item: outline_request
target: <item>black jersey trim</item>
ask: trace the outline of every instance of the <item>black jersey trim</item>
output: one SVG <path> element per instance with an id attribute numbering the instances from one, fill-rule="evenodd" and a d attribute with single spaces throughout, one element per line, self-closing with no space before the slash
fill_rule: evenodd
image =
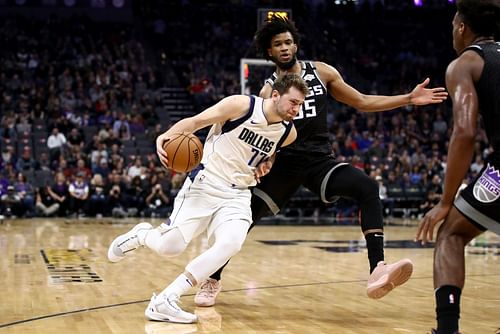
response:
<path id="1" fill-rule="evenodd" d="M 276 151 L 278 151 L 281 147 L 283 143 L 288 136 L 292 128 L 293 124 L 292 122 L 287 122 L 289 123 L 282 122 L 283 125 L 286 126 L 285 132 L 284 133 L 281 137 L 277 144 Z"/>
<path id="2" fill-rule="evenodd" d="M 277 78 L 277 74 L 276 72 L 272 72 L 274 73 L 270 77 L 265 80 L 265 84 L 269 84 L 272 88 L 274 86 L 274 82 L 275 82 Z"/>
<path id="3" fill-rule="evenodd" d="M 478 45 L 470 45 L 463 50 L 461 54 L 465 53 L 467 51 L 473 51 L 475 52 L 483 58 L 484 58 L 484 51 L 482 47 Z"/>
<path id="4" fill-rule="evenodd" d="M 222 127 L 222 129 L 221 134 L 229 132 L 233 130 L 250 118 L 253 113 L 254 109 L 255 102 L 255 98 L 252 94 L 250 97 L 250 107 L 248 112 L 240 118 L 232 121 L 226 121 Z"/>

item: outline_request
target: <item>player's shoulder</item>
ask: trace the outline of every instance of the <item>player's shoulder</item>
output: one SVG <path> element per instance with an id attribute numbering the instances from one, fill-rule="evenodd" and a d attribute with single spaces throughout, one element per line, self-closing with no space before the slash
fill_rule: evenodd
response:
<path id="1" fill-rule="evenodd" d="M 334 70 L 336 71 L 335 67 L 329 64 L 322 61 L 311 61 L 312 65 L 319 71 L 329 71 Z"/>
<path id="2" fill-rule="evenodd" d="M 457 58 L 450 62 L 447 68 L 446 72 L 447 76 L 463 75 L 465 73 L 470 73 L 479 68 L 484 64 L 484 61 L 480 54 L 473 49 L 469 48 L 460 54 Z"/>
<path id="3" fill-rule="evenodd" d="M 270 97 L 273 89 L 272 84 L 268 82 L 266 82 L 259 92 L 259 96 L 262 98 L 266 98 Z"/>
<path id="4" fill-rule="evenodd" d="M 337 80 L 342 77 L 341 76 L 339 72 L 336 68 L 331 65 L 321 61 L 313 61 L 314 65 L 319 76 L 322 82 L 326 84 Z"/>
<path id="5" fill-rule="evenodd" d="M 252 97 L 247 95 L 231 95 L 224 98 L 217 104 L 216 108 L 218 109 L 226 115 L 228 119 L 236 119 L 247 113 L 250 107 Z"/>
<path id="6" fill-rule="evenodd" d="M 234 95 L 231 95 L 224 98 L 221 102 L 224 102 L 225 105 L 230 105 L 235 107 L 240 106 L 247 106 L 250 101 L 251 97 L 252 96 L 247 95 L 238 94 Z"/>

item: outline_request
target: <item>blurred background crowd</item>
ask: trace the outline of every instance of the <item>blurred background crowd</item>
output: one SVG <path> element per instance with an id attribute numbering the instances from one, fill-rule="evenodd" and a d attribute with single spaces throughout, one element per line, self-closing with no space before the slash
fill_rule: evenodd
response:
<path id="1" fill-rule="evenodd" d="M 53 14 L 36 16 L 21 10 L 0 12 L 0 215 L 13 217 L 52 216 L 167 217 L 171 211 L 174 198 L 185 176 L 160 167 L 155 151 L 155 138 L 177 120 L 201 111 L 225 96 L 240 93 L 239 63 L 241 58 L 258 58 L 251 41 L 257 28 L 257 8 L 290 8 L 302 39 L 298 58 L 324 61 L 336 67 L 348 83 L 365 93 L 390 95 L 408 92 L 418 83 L 430 76 L 432 86 L 444 86 L 445 67 L 455 56 L 451 43 L 451 20 L 455 7 L 451 1 L 424 1 L 424 6 L 415 6 L 416 1 L 238 1 L 155 1 L 136 1 L 130 5 L 130 15 L 124 18 L 100 17 L 74 12 L 69 15 Z M 420 215 L 440 199 L 447 147 L 452 125 L 450 103 L 421 107 L 407 107 L 388 112 L 365 114 L 331 100 L 328 122 L 334 155 L 353 164 L 378 181 L 386 215 Z M 324 206 L 305 189 L 301 189 L 292 200 L 284 215 L 332 215 L 337 218 L 356 217 L 357 211 L 354 203 L 344 200 L 334 206 Z M 490 148 L 481 130 L 477 135 L 475 157 L 468 178 L 476 177 Z M 272 74 L 272 67 L 250 69 L 248 93 L 256 93 L 266 76 Z"/>

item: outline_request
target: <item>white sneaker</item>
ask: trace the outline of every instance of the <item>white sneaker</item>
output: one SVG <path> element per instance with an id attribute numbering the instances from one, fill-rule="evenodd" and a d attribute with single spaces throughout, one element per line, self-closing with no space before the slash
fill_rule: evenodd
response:
<path id="1" fill-rule="evenodd" d="M 153 295 L 145 311 L 145 315 L 149 320 L 162 321 L 176 323 L 192 323 L 197 322 L 197 316 L 191 313 L 183 311 L 177 304 L 179 302 L 179 298 L 176 294 L 172 294 L 166 298 L 153 294 Z"/>
<path id="2" fill-rule="evenodd" d="M 128 232 L 119 236 L 113 240 L 108 250 L 108 257 L 109 261 L 114 262 L 120 261 L 125 258 L 127 252 L 133 251 L 138 248 L 142 245 L 137 234 L 141 230 L 148 230 L 153 228 L 151 224 L 144 222 L 138 224 L 134 227 Z"/>
<path id="3" fill-rule="evenodd" d="M 378 299 L 383 297 L 396 287 L 405 283 L 411 277 L 413 270 L 413 264 L 411 260 L 407 259 L 404 259 L 389 265 L 382 261 L 379 262 L 369 278 L 367 284 L 367 294 L 369 298 Z"/>
<path id="4" fill-rule="evenodd" d="M 208 278 L 201 284 L 199 289 L 195 296 L 194 300 L 196 305 L 202 307 L 209 307 L 215 305 L 216 298 L 222 287 L 221 282 L 211 278 Z"/>

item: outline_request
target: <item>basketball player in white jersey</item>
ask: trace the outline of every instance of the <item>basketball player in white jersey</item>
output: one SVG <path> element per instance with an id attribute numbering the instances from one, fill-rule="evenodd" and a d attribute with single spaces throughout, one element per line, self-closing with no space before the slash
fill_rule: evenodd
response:
<path id="1" fill-rule="evenodd" d="M 191 323 L 197 321 L 196 315 L 182 310 L 177 304 L 178 298 L 218 269 L 240 250 L 252 221 L 250 205 L 251 193 L 249 188 L 255 186 L 261 177 L 269 172 L 272 159 L 279 148 L 293 142 L 296 137 L 296 131 L 291 121 L 298 113 L 309 91 L 306 82 L 297 74 L 286 74 L 277 79 L 270 98 L 239 95 L 229 96 L 194 117 L 183 119 L 157 138 L 157 152 L 162 163 L 168 167 L 168 157 L 162 146 L 176 133 L 192 133 L 207 126 L 212 125 L 204 146 L 204 153 L 200 166 L 191 172 L 175 199 L 173 212 L 168 221 L 155 228 L 144 222 L 137 225 L 127 233 L 119 236 L 112 242 L 108 251 L 109 261 L 116 262 L 122 260 L 127 253 L 144 245 L 160 254 L 172 257 L 182 253 L 192 239 L 207 230 L 209 240 L 213 241 L 211 247 L 187 265 L 184 272 L 180 275 L 158 295 L 153 295 L 144 315 L 151 320 L 181 323 Z"/>

